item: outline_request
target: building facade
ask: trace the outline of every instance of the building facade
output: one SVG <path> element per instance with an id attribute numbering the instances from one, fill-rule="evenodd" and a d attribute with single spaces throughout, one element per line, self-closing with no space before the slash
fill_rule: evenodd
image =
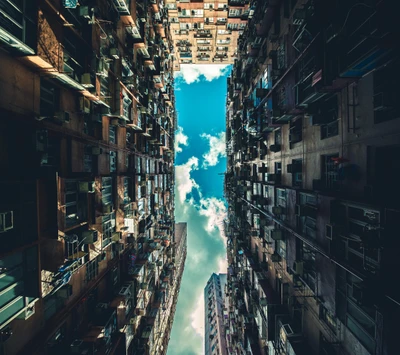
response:
<path id="1" fill-rule="evenodd" d="M 245 28 L 248 17 L 253 15 L 249 11 L 248 1 L 240 0 L 191 1 L 189 0 L 165 0 L 165 6 L 168 10 L 171 34 L 173 39 L 175 59 L 174 67 L 175 71 L 180 69 L 180 64 L 232 64 L 237 56 L 237 40 L 240 32 Z"/>
<path id="2" fill-rule="evenodd" d="M 396 231 L 400 213 L 397 202 L 400 195 L 397 179 L 400 143 L 400 112 L 395 100 L 399 95 L 399 46 L 394 7 L 390 1 L 360 1 L 277 0 L 273 1 L 250 1 L 249 7 L 254 13 L 238 41 L 238 55 L 228 82 L 227 115 L 227 170 L 225 178 L 225 193 L 230 208 L 227 225 L 229 269 L 227 287 L 227 341 L 229 354 L 393 354 L 398 352 L 394 320 L 400 313 L 400 294 L 393 277 L 398 267 L 399 242 Z"/>
<path id="3" fill-rule="evenodd" d="M 171 276 L 173 281 L 172 286 L 168 292 L 166 304 L 168 317 L 165 317 L 162 321 L 164 324 L 160 327 L 161 335 L 159 338 L 159 342 L 163 345 L 159 347 L 159 351 L 155 354 L 165 355 L 167 353 L 167 349 L 172 329 L 181 283 L 184 270 L 187 252 L 187 223 L 185 222 L 175 223 L 174 241 L 172 246 L 173 248 L 173 254 L 171 266 L 172 266 L 172 274 Z"/>
<path id="4" fill-rule="evenodd" d="M 205 355 L 223 355 L 227 354 L 225 330 L 224 312 L 225 304 L 225 287 L 227 279 L 227 274 L 215 274 L 214 272 L 208 281 L 204 291 L 205 317 Z"/>
<path id="5" fill-rule="evenodd" d="M 62 0 L 9 0 L 0 2 L 0 235 L 4 242 L 0 248 L 0 354 L 164 354 L 166 349 L 177 293 L 174 248 L 174 133 L 176 122 L 173 83 L 172 39 L 168 24 L 168 15 L 160 1 Z"/>

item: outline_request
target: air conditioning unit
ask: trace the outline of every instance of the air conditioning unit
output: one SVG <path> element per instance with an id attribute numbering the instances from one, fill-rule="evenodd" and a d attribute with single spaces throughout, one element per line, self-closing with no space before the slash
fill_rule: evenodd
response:
<path id="1" fill-rule="evenodd" d="M 104 310 L 109 308 L 109 305 L 106 303 L 97 303 L 96 306 L 96 308 Z"/>
<path id="2" fill-rule="evenodd" d="M 347 233 L 346 227 L 339 225 L 326 224 L 325 231 L 326 234 L 325 234 L 327 238 L 331 240 L 336 237 L 342 235 L 346 235 Z"/>
<path id="3" fill-rule="evenodd" d="M 282 207 L 280 206 L 273 206 L 272 209 L 272 213 L 276 215 L 280 215 L 284 214 L 284 211 Z"/>
<path id="4" fill-rule="evenodd" d="M 6 232 L 7 231 L 13 229 L 13 211 L 8 211 L 6 212 L 0 212 L 0 233 Z"/>
<path id="5" fill-rule="evenodd" d="M 282 240 L 284 236 L 283 231 L 280 229 L 273 229 L 272 231 L 271 229 L 270 235 L 271 233 L 271 238 L 274 240 Z"/>
<path id="6" fill-rule="evenodd" d="M 59 121 L 63 123 L 69 123 L 70 121 L 70 116 L 68 112 L 62 111 L 57 111 L 56 113 L 55 111 L 54 118 L 58 121 Z"/>
<path id="7" fill-rule="evenodd" d="M 98 123 L 102 123 L 102 115 L 98 113 L 95 113 L 91 115 L 91 121 L 94 122 Z"/>
<path id="8" fill-rule="evenodd" d="M 17 319 L 21 319 L 26 320 L 30 318 L 31 316 L 35 314 L 35 303 L 33 303 L 29 305 L 25 309 L 17 318 Z"/>
<path id="9" fill-rule="evenodd" d="M 301 139 L 301 134 L 299 133 L 291 133 L 293 134 L 289 134 L 289 142 L 292 143 L 296 143 L 300 141 Z"/>
<path id="10" fill-rule="evenodd" d="M 114 242 L 119 242 L 122 238 L 122 232 L 116 232 L 112 233 L 112 235 L 111 240 Z"/>
<path id="11" fill-rule="evenodd" d="M 84 112 L 85 113 L 90 113 L 91 109 L 91 104 L 90 100 L 85 97 L 80 97 L 79 99 L 79 103 L 80 111 Z"/>
<path id="12" fill-rule="evenodd" d="M 83 354 L 85 350 L 85 345 L 83 341 L 84 340 L 76 339 L 71 343 L 70 348 L 70 352 L 73 354 Z"/>
<path id="13" fill-rule="evenodd" d="M 141 308 L 136 308 L 136 315 L 140 316 L 144 316 L 145 314 L 145 310 Z"/>
<path id="14" fill-rule="evenodd" d="M 91 73 L 85 73 L 81 75 L 81 79 L 80 81 L 81 85 L 87 89 L 94 88 L 94 86 L 92 80 Z"/>
<path id="15" fill-rule="evenodd" d="M 119 295 L 127 297 L 131 295 L 131 285 L 129 284 L 127 284 L 122 286 L 119 292 Z"/>
<path id="16" fill-rule="evenodd" d="M 296 204 L 295 207 L 295 215 L 301 217 L 306 216 L 314 218 L 316 217 L 317 209 L 315 206 L 307 205 L 302 205 Z"/>
<path id="17" fill-rule="evenodd" d="M 274 144 L 270 146 L 270 151 L 275 152 L 279 152 L 281 149 L 281 145 L 279 144 Z"/>
<path id="18" fill-rule="evenodd" d="M 297 163 L 295 164 L 288 164 L 287 167 L 287 173 L 297 173 L 302 172 L 302 165 Z"/>
<path id="19" fill-rule="evenodd" d="M 98 231 L 96 230 L 88 230 L 83 232 L 82 231 L 82 236 L 83 244 L 93 244 L 97 242 L 98 238 Z"/>
<path id="20" fill-rule="evenodd" d="M 304 262 L 302 261 L 295 261 L 293 265 L 294 272 L 298 275 L 301 276 L 303 276 L 304 264 Z"/>
<path id="21" fill-rule="evenodd" d="M 91 20 L 91 11 L 89 6 L 80 6 L 79 9 L 79 16 L 89 20 Z"/>
<path id="22" fill-rule="evenodd" d="M 274 262 L 279 262 L 283 259 L 282 258 L 279 254 L 275 252 L 275 254 L 274 252 L 271 256 L 271 261 Z"/>
<path id="23" fill-rule="evenodd" d="M 109 64 L 105 61 L 105 58 L 101 57 L 98 61 L 97 69 L 96 74 L 96 75 L 104 77 L 108 77 Z"/>
<path id="24" fill-rule="evenodd" d="M 96 155 L 96 156 L 101 154 L 103 153 L 103 149 L 99 147 L 92 147 L 91 153 L 93 154 L 91 155 Z"/>
<path id="25" fill-rule="evenodd" d="M 119 119 L 117 118 L 111 118 L 110 123 L 111 126 L 118 126 L 119 124 Z"/>
<path id="26" fill-rule="evenodd" d="M 36 139 L 35 140 L 36 151 L 39 152 L 44 152 L 47 150 L 48 146 L 48 134 L 47 130 L 37 130 L 35 136 Z"/>
<path id="27" fill-rule="evenodd" d="M 260 299 L 260 303 L 259 301 L 260 306 L 266 306 L 268 305 L 267 298 L 263 297 L 261 298 Z"/>
<path id="28" fill-rule="evenodd" d="M 318 125 L 322 125 L 324 122 L 324 117 L 322 115 L 316 114 L 312 114 L 314 115 L 309 115 L 311 125 L 315 126 Z"/>
<path id="29" fill-rule="evenodd" d="M 78 182 L 78 189 L 79 193 L 94 193 L 95 191 L 95 182 L 93 181 L 81 181 L 83 182 Z"/>
<path id="30" fill-rule="evenodd" d="M 116 60 L 120 58 L 120 54 L 118 48 L 112 47 L 110 49 L 110 56 L 115 59 L 116 59 Z"/>
<path id="31" fill-rule="evenodd" d="M 108 214 L 112 213 L 113 209 L 113 205 L 111 204 L 107 204 L 109 205 L 103 205 L 102 210 L 104 214 Z"/>

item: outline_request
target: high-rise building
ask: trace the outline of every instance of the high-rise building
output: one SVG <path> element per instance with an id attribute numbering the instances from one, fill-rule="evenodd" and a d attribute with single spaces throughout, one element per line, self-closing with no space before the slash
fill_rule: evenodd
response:
<path id="1" fill-rule="evenodd" d="M 166 0 L 165 6 L 168 10 L 171 34 L 173 41 L 175 58 L 174 69 L 179 70 L 181 64 L 231 64 L 237 56 L 237 41 L 239 33 L 245 28 L 250 11 L 247 0 L 218 0 L 212 1 Z"/>
<path id="2" fill-rule="evenodd" d="M 162 345 L 158 349 L 157 355 L 162 355 L 167 353 L 167 349 L 172 329 L 181 282 L 184 269 L 187 251 L 187 223 L 185 222 L 175 223 L 175 229 L 172 253 L 172 263 L 168 264 L 171 269 L 172 267 L 171 280 L 163 280 L 163 282 L 168 281 L 172 281 L 172 286 L 169 291 L 165 293 L 166 300 L 165 301 L 165 306 L 168 310 L 169 316 L 159 320 L 163 323 L 160 329 L 160 336 L 156 338 L 156 344 L 158 340 Z"/>
<path id="3" fill-rule="evenodd" d="M 204 291 L 205 317 L 205 325 L 204 329 L 205 333 L 205 355 L 223 355 L 227 354 L 226 343 L 225 323 L 224 318 L 225 299 L 224 295 L 227 278 L 227 274 L 217 274 L 213 273 L 208 281 Z"/>
<path id="4" fill-rule="evenodd" d="M 229 207 L 228 221 L 226 225 L 229 267 L 227 287 L 229 322 L 227 339 L 229 354 L 383 354 L 388 355 L 398 353 L 397 319 L 400 313 L 400 294 L 393 277 L 399 266 L 398 222 L 400 218 L 399 200 L 400 112 L 396 100 L 399 96 L 399 31 L 396 11 L 391 1 L 367 1 L 278 0 L 274 1 L 249 1 L 253 14 L 238 41 L 238 56 L 228 82 L 227 115 L 227 170 L 225 178 L 225 192 Z"/>
<path id="5" fill-rule="evenodd" d="M 173 85 L 173 64 L 171 35 L 168 25 L 168 14 L 161 1 L 133 0 L 127 1 L 95 0 L 0 0 L 0 235 L 2 242 L 0 248 L 0 354 L 163 354 L 169 338 L 168 334 L 178 291 L 175 276 L 180 280 L 184 258 L 175 267 L 174 252 L 174 134 L 176 119 Z"/>

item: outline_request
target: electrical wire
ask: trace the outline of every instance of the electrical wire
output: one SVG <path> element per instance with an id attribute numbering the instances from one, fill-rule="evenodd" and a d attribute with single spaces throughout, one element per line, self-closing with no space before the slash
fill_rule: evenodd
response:
<path id="1" fill-rule="evenodd" d="M 375 8 L 371 6 L 360 2 L 353 5 L 349 10 L 346 17 L 344 22 L 341 28 L 340 29 L 333 37 L 334 38 L 336 37 L 342 32 L 346 25 L 350 15 L 353 9 L 358 6 L 363 6 L 371 9 L 375 9 Z"/>

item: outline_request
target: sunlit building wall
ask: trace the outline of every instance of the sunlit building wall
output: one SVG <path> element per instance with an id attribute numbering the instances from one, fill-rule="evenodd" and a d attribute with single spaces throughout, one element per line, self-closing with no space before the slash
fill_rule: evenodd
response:
<path id="1" fill-rule="evenodd" d="M 245 28 L 250 11 L 248 5 L 248 1 L 240 0 L 192 1 L 186 0 L 182 1 L 170 0 L 166 0 L 165 6 L 169 11 L 171 35 L 173 40 L 175 58 L 174 65 L 174 70 L 179 70 L 181 64 L 232 64 L 237 56 L 237 41 L 239 34 Z"/>
<path id="2" fill-rule="evenodd" d="M 205 317 L 205 355 L 214 355 L 218 354 L 223 355 L 227 354 L 226 348 L 224 314 L 224 296 L 226 280 L 226 274 L 216 274 L 214 272 L 208 281 L 204 291 Z"/>
<path id="3" fill-rule="evenodd" d="M 160 1 L 135 0 L 125 1 L 58 0 L 54 1 L 9 0 L 1 2 L 0 27 L 0 92 L 0 235 L 3 241 L 0 251 L 0 354 L 162 354 L 169 337 L 159 341 L 162 333 L 167 333 L 178 291 L 175 281 L 174 240 L 174 136 L 176 121 L 173 85 L 173 66 L 171 34 L 167 25 L 169 16 Z"/>

